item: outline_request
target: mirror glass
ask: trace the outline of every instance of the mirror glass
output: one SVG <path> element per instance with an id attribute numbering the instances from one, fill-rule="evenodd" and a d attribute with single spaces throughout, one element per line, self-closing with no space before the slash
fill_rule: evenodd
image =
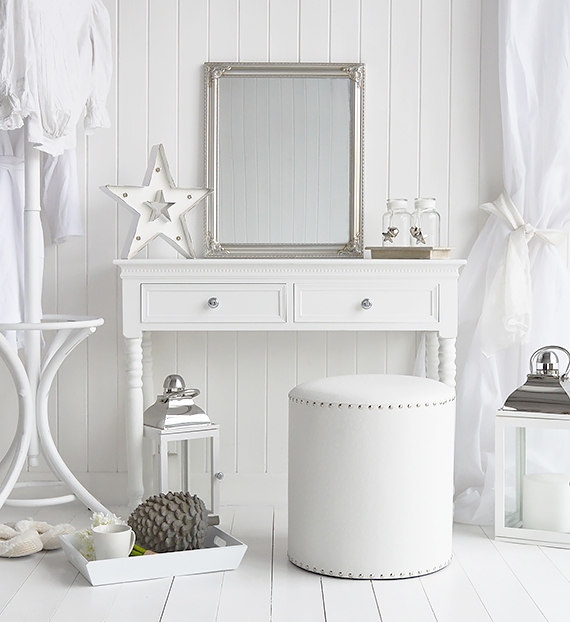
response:
<path id="1" fill-rule="evenodd" d="M 206 68 L 207 118 L 206 130 L 208 187 L 214 190 L 207 207 L 206 222 L 206 254 L 211 257 L 294 256 L 362 256 L 362 207 L 361 200 L 363 65 L 358 65 L 207 63 Z"/>

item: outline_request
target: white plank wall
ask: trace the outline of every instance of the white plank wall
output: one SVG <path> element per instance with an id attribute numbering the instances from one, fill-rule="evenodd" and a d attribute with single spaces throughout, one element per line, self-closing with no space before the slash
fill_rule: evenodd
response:
<path id="1" fill-rule="evenodd" d="M 494 199 L 501 187 L 499 118 L 496 61 L 496 0 L 170 0 L 105 0 L 112 19 L 115 65 L 114 80 L 108 102 L 113 127 L 87 138 L 79 131 L 79 168 L 85 203 L 86 236 L 46 250 L 44 311 L 101 315 L 106 323 L 64 364 L 51 400 L 51 422 L 64 458 L 78 475 L 125 472 L 123 348 L 120 315 L 120 289 L 113 261 L 122 249 L 131 215 L 98 190 L 104 184 L 141 184 L 151 145 L 163 143 L 176 182 L 181 186 L 203 185 L 203 63 L 207 61 L 244 61 L 361 62 L 366 63 L 365 128 L 365 229 L 367 246 L 381 243 L 381 220 L 386 197 L 436 196 L 444 225 L 443 241 L 456 248 L 455 257 L 465 257 L 481 224 L 477 207 L 481 202 Z M 166 374 L 176 372 L 202 391 L 201 404 L 222 427 L 222 471 L 245 476 L 280 475 L 286 473 L 287 393 L 296 383 L 327 374 L 383 372 L 411 373 L 417 336 L 400 334 L 316 333 L 231 333 L 161 334 L 153 340 L 156 393 Z M 14 428 L 16 399 L 4 370 L 0 370 L 0 388 L 5 399 L 0 415 L 5 431 Z M 198 252 L 202 252 L 203 214 L 201 205 L 189 213 L 189 227 Z M 172 257 L 174 251 L 159 239 L 141 254 L 150 257 Z M 8 436 L 0 438 L 0 450 L 8 446 Z M 206 462 L 202 453 L 196 459 L 198 467 Z"/>

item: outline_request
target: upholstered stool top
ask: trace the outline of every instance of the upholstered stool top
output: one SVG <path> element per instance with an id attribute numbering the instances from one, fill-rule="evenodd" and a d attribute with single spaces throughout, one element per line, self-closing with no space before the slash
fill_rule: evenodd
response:
<path id="1" fill-rule="evenodd" d="M 290 391 L 289 396 L 290 400 L 308 402 L 316 406 L 331 407 L 362 408 L 414 408 L 436 406 L 455 399 L 455 392 L 451 387 L 434 380 L 411 376 L 381 374 L 369 375 L 361 374 L 322 378 L 300 384 Z"/>

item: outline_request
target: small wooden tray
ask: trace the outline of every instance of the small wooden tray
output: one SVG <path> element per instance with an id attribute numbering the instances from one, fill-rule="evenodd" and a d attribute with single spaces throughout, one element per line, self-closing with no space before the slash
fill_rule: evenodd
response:
<path id="1" fill-rule="evenodd" d="M 239 566 L 247 548 L 246 545 L 216 527 L 209 527 L 204 545 L 202 549 L 95 561 L 88 561 L 78 550 L 79 545 L 76 535 L 60 536 L 62 547 L 70 563 L 94 586 L 136 581 L 179 575 L 185 575 L 234 570 Z"/>
<path id="2" fill-rule="evenodd" d="M 449 259 L 452 248 L 444 247 L 433 247 L 417 246 L 409 247 L 386 246 L 382 247 L 366 247 L 366 249 L 371 251 L 371 259 Z"/>

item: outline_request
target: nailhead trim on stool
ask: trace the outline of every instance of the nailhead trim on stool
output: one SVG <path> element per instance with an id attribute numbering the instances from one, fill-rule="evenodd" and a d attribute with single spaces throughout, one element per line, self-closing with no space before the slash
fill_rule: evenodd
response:
<path id="1" fill-rule="evenodd" d="M 291 402 L 315 406 L 320 406 L 322 407 L 327 406 L 331 408 L 336 407 L 341 408 L 346 407 L 350 409 L 357 407 L 359 410 L 376 408 L 379 409 L 394 409 L 396 406 L 392 404 L 354 404 L 332 403 L 325 404 L 324 402 L 319 402 L 294 398 L 289 395 L 289 401 Z M 422 403 L 412 404 L 398 404 L 397 407 L 400 408 L 427 407 L 447 404 L 449 402 L 455 401 L 455 396 L 454 396 L 447 399 L 436 402 L 421 404 Z"/>
<path id="2" fill-rule="evenodd" d="M 389 375 L 357 375 L 322 379 L 298 385 L 289 393 L 289 531 L 288 558 L 296 566 L 314 573 L 350 579 L 394 579 L 423 576 L 440 570 L 452 562 L 451 540 L 453 512 L 453 449 L 455 410 L 455 397 L 453 388 L 430 379 Z"/>
<path id="3" fill-rule="evenodd" d="M 342 578 L 363 579 L 367 580 L 372 579 L 392 579 L 412 577 L 417 577 L 433 573 L 444 568 L 451 563 L 453 556 L 450 557 L 446 562 L 434 567 L 430 569 L 415 571 L 417 572 L 399 573 L 380 573 L 370 574 L 365 576 L 361 573 L 357 574 L 350 573 L 336 572 L 332 570 L 327 571 L 323 569 L 317 570 L 317 567 L 311 567 L 298 561 L 293 559 L 288 555 L 289 561 L 295 565 L 305 570 L 318 574 L 323 574 Z"/>

